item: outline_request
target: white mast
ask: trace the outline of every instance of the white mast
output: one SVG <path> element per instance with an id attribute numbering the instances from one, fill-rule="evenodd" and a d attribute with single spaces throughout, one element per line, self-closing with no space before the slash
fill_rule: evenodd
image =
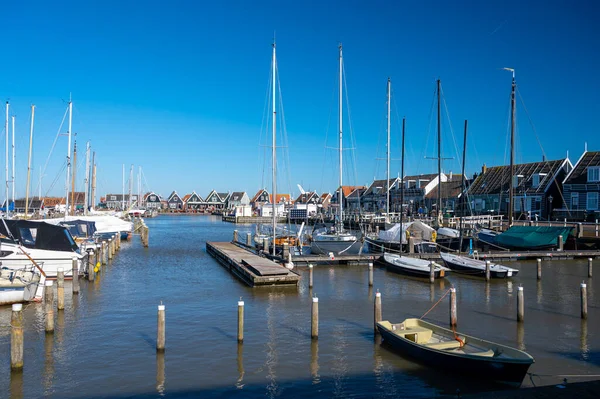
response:
<path id="1" fill-rule="evenodd" d="M 387 186 L 386 205 L 386 222 L 389 222 L 390 202 L 390 188 L 389 184 L 390 176 L 390 141 L 391 143 L 390 136 L 390 111 L 391 105 L 390 107 L 391 101 L 391 80 L 392 79 L 388 78 L 387 87 L 387 177 L 386 188 Z"/>
<path id="2" fill-rule="evenodd" d="M 10 102 L 6 101 L 6 116 L 5 120 L 6 148 L 5 157 L 6 155 L 5 170 L 6 177 L 5 182 L 6 197 L 5 206 L 6 206 L 5 213 L 8 217 L 9 213 L 9 134 L 8 130 L 9 114 L 9 103 Z"/>
<path id="3" fill-rule="evenodd" d="M 142 172 L 142 168 L 143 167 L 139 166 L 138 177 L 138 188 L 137 203 L 137 207 L 140 208 L 141 202 L 140 197 L 141 199 L 141 180 L 142 182 L 141 176 Z"/>
<path id="4" fill-rule="evenodd" d="M 90 201 L 89 196 L 89 190 L 90 168 L 90 142 L 88 141 L 86 145 L 86 168 L 85 181 L 84 208 L 84 215 L 88 214 L 89 203 Z"/>
<path id="5" fill-rule="evenodd" d="M 15 164 L 16 160 L 15 155 L 15 117 L 13 114 L 12 119 L 12 201 L 14 206 L 15 198 Z"/>
<path id="6" fill-rule="evenodd" d="M 30 186 L 31 162 L 32 144 L 33 137 L 34 121 L 34 117 L 35 105 L 32 104 L 31 109 L 30 137 L 29 144 L 28 166 L 27 173 L 26 193 L 25 210 L 25 218 L 28 214 L 29 190 Z"/>
<path id="7" fill-rule="evenodd" d="M 71 167 L 71 143 L 72 121 L 72 102 L 70 98 L 68 105 L 69 105 L 69 111 L 68 134 L 68 146 L 67 161 L 66 184 L 66 196 L 65 219 L 69 212 L 69 191 Z"/>
<path id="8" fill-rule="evenodd" d="M 343 158 L 342 154 L 343 148 L 343 130 L 342 126 L 343 122 L 343 97 L 343 67 L 342 46 L 340 42 L 339 47 L 339 190 L 338 194 L 339 210 L 339 232 L 343 231 L 343 188 L 342 190 L 343 180 L 342 170 L 343 166 Z"/>
<path id="9" fill-rule="evenodd" d="M 272 246 L 272 255 L 275 255 L 276 222 L 277 218 L 276 212 L 277 208 L 276 173 L 276 45 L 274 40 L 272 48 L 272 54 L 272 192 L 272 207 L 273 205 L 272 220 L 273 239 Z"/>
<path id="10" fill-rule="evenodd" d="M 124 210 L 125 208 L 125 171 L 124 164 L 122 164 L 122 204 L 121 210 Z"/>
<path id="11" fill-rule="evenodd" d="M 132 200 L 131 200 L 133 188 L 133 171 L 134 165 L 132 164 L 130 169 L 129 186 L 129 192 L 128 205 L 128 209 L 130 209 L 132 204 Z"/>

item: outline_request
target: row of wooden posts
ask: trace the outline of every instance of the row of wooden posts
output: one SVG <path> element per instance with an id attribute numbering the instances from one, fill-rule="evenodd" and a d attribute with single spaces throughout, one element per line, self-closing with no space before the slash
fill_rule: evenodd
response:
<path id="1" fill-rule="evenodd" d="M 165 306 L 161 303 L 158 307 L 158 320 L 157 351 L 161 352 L 165 350 Z M 311 339 L 317 339 L 319 334 L 319 302 L 318 297 L 313 297 L 311 305 Z M 449 313 L 450 317 L 449 324 L 453 327 L 457 326 L 458 313 L 457 310 L 456 289 L 453 287 L 448 290 L 449 296 Z M 374 328 L 375 334 L 378 334 L 377 323 L 382 321 L 382 298 L 381 293 L 377 290 L 374 300 Z M 243 342 L 244 336 L 244 302 L 241 297 L 238 303 L 238 314 L 237 337 L 238 342 Z M 524 322 L 524 294 L 523 287 L 519 285 L 517 295 L 517 322 Z M 587 319 L 587 291 L 586 284 L 582 282 L 581 287 L 581 319 Z M 368 286 L 373 287 L 373 263 L 369 263 L 368 268 Z M 313 265 L 309 263 L 309 288 L 313 289 Z M 592 277 L 592 259 L 590 258 L 588 263 L 589 265 L 588 276 Z M 541 260 L 538 259 L 538 278 L 541 278 Z M 486 279 L 489 280 L 489 262 L 486 262 Z"/>
<path id="2" fill-rule="evenodd" d="M 113 258 L 121 246 L 120 234 L 116 234 L 109 239 L 97 244 L 88 250 L 87 277 L 89 281 L 94 281 L 97 272 L 99 272 L 102 265 L 107 265 Z M 17 371 L 23 368 L 23 362 L 24 345 L 22 303 L 12 305 L 11 326 L 11 369 Z M 54 282 L 51 280 L 46 280 L 44 288 L 44 294 L 45 332 L 51 335 L 54 331 Z M 64 270 L 59 267 L 57 271 L 56 296 L 57 296 L 56 305 L 58 311 L 63 311 L 65 306 L 64 295 Z M 72 257 L 72 295 L 78 295 L 80 290 L 79 279 L 78 257 Z"/>
<path id="3" fill-rule="evenodd" d="M 138 232 L 139 231 L 140 236 L 143 247 L 148 247 L 149 245 L 149 229 L 147 225 L 145 223 L 144 219 L 140 218 L 134 218 L 134 231 Z"/>

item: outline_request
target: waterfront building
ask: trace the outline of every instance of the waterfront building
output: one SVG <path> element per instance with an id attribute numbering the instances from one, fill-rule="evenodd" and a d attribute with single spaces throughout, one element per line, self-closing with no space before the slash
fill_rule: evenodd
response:
<path id="1" fill-rule="evenodd" d="M 246 192 L 233 192 L 229 197 L 227 205 L 227 208 L 231 210 L 234 209 L 238 206 L 243 206 L 250 205 L 250 199 Z"/>
<path id="2" fill-rule="evenodd" d="M 213 190 L 206 196 L 206 209 L 211 212 L 219 211 L 218 212 L 222 211 L 226 208 L 228 197 L 229 199 L 229 193 L 219 193 Z"/>
<path id="3" fill-rule="evenodd" d="M 250 202 L 250 204 L 252 207 L 254 213 L 260 213 L 260 210 L 264 204 L 269 203 L 270 199 L 270 195 L 268 191 L 265 189 L 260 189 L 253 197 Z"/>
<path id="4" fill-rule="evenodd" d="M 593 222 L 600 219 L 599 205 L 600 197 L 600 151 L 588 151 L 586 150 L 566 177 L 563 183 L 563 188 L 562 209 L 555 210 L 557 215 L 554 217 L 566 217 L 573 220 L 577 220 Z"/>
<path id="5" fill-rule="evenodd" d="M 195 212 L 204 211 L 206 207 L 206 203 L 199 194 L 194 191 L 190 194 L 185 195 L 183 199 L 184 205 L 183 209 L 187 212 Z"/>
<path id="6" fill-rule="evenodd" d="M 154 209 L 158 210 L 161 209 L 161 200 L 160 196 L 153 192 L 150 192 L 145 194 L 143 198 L 143 206 L 147 209 Z"/>
<path id="7" fill-rule="evenodd" d="M 130 194 L 112 194 L 110 193 L 105 195 L 105 203 L 107 208 L 113 210 L 121 210 L 128 209 L 130 205 Z M 131 194 L 131 206 L 136 206 L 138 205 L 137 201 L 138 199 L 136 194 Z"/>
<path id="8" fill-rule="evenodd" d="M 167 200 L 167 207 L 169 211 L 174 212 L 179 212 L 183 210 L 184 203 L 182 198 L 178 195 L 176 191 L 173 191 L 169 196 Z"/>
<path id="9" fill-rule="evenodd" d="M 368 212 L 386 212 L 387 193 L 389 188 L 390 192 L 401 183 L 399 178 L 391 178 L 389 181 L 389 187 L 387 180 L 374 180 L 363 194 L 362 197 L 362 205 L 364 210 Z M 393 211 L 393 207 L 390 202 L 390 211 Z"/>

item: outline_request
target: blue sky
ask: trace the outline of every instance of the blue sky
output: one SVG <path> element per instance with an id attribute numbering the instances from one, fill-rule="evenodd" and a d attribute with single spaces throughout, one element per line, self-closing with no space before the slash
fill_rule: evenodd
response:
<path id="1" fill-rule="evenodd" d="M 519 90 L 517 162 L 564 158 L 567 152 L 574 164 L 587 142 L 590 150 L 600 150 L 600 139 L 596 119 L 600 113 L 599 78 L 598 5 L 593 1 L 353 1 L 144 1 L 28 2 L 26 6 L 13 1 L 3 6 L 3 61 L 0 65 L 0 100 L 9 100 L 17 123 L 17 194 L 25 194 L 30 104 L 36 104 L 32 188 L 36 194 L 42 166 L 49 164 L 41 180 L 43 196 L 64 193 L 64 162 L 68 141 L 61 135 L 53 152 L 49 153 L 56 136 L 71 92 L 74 105 L 73 126 L 80 150 L 89 139 L 97 157 L 99 194 L 122 191 L 121 165 L 143 167 L 144 188 L 166 196 L 174 189 L 182 195 L 194 190 L 204 197 L 210 190 L 255 192 L 262 186 L 271 186 L 269 160 L 263 156 L 267 138 L 263 118 L 270 70 L 272 37 L 276 31 L 278 64 L 288 146 L 278 150 L 279 166 L 279 191 L 298 195 L 297 183 L 320 192 L 334 190 L 337 184 L 337 152 L 327 148 L 336 146 L 338 42 L 343 42 L 350 115 L 344 118 L 346 143 L 350 142 L 350 122 L 355 143 L 354 156 L 347 150 L 344 158 L 357 161 L 345 163 L 344 183 L 367 184 L 375 177 L 385 178 L 385 154 L 386 80 L 392 78 L 392 175 L 399 174 L 401 116 L 407 117 L 406 174 L 435 173 L 437 162 L 423 158 L 435 156 L 435 114 L 431 114 L 436 79 L 440 77 L 449 116 L 443 115 L 443 157 L 455 158 L 444 162 L 445 171 L 459 173 L 464 119 L 469 119 L 467 173 L 479 171 L 484 161 L 488 166 L 506 163 L 511 75 L 501 67 L 515 67 Z M 78 188 L 83 188 L 83 151 L 78 154 Z"/>

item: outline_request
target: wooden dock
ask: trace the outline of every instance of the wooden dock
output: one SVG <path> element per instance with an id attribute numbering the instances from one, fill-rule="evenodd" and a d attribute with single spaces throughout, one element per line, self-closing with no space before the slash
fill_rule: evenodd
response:
<path id="1" fill-rule="evenodd" d="M 295 266 L 308 266 L 308 264 L 318 265 L 319 264 L 325 264 L 332 265 L 330 264 L 343 265 L 367 265 L 378 260 L 381 256 L 381 254 L 344 255 L 337 255 L 332 258 L 326 255 L 295 255 L 291 257 Z"/>
<path id="2" fill-rule="evenodd" d="M 297 285 L 300 279 L 300 275 L 266 258 L 259 256 L 248 250 L 230 242 L 207 242 L 206 246 L 207 252 L 232 273 L 241 280 L 250 286 L 281 285 Z"/>

